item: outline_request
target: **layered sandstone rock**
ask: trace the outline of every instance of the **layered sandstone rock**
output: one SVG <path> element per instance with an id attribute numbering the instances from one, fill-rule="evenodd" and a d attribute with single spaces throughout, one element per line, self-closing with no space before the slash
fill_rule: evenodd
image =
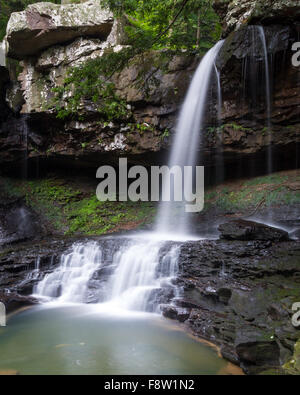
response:
<path id="1" fill-rule="evenodd" d="M 261 23 L 266 24 L 280 21 L 288 23 L 297 19 L 300 19 L 300 0 L 249 0 L 214 0 L 214 7 L 222 21 L 225 33 L 226 34 L 234 30 L 237 30 L 248 24 L 254 24 Z"/>

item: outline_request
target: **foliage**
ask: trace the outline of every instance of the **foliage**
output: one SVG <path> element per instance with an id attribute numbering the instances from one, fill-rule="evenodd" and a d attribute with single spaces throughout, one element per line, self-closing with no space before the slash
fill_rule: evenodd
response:
<path id="1" fill-rule="evenodd" d="M 103 4 L 111 8 L 117 17 L 127 18 L 126 31 L 129 45 L 120 52 L 109 50 L 102 57 L 90 60 L 78 67 L 71 68 L 66 78 L 61 86 L 54 88 L 54 104 L 57 110 L 58 118 L 63 119 L 70 117 L 80 118 L 80 107 L 86 99 L 92 101 L 100 112 L 104 120 L 109 121 L 116 118 L 126 120 L 130 117 L 125 102 L 116 95 L 114 86 L 109 80 L 115 72 L 121 70 L 136 55 L 151 49 L 158 49 L 167 48 L 173 51 L 185 49 L 189 51 L 205 52 L 219 38 L 221 29 L 216 15 L 211 4 L 211 0 L 167 0 L 163 2 L 159 0 L 104 0 Z M 10 13 L 24 9 L 27 5 L 36 2 L 31 0 L 11 0 L 8 5 L 6 0 L 0 0 L 1 11 L 0 32 L 4 37 L 6 26 Z M 60 0 L 51 0 L 55 3 L 60 3 Z"/>
<path id="2" fill-rule="evenodd" d="M 163 48 L 196 50 L 205 51 L 213 45 L 220 37 L 221 29 L 217 16 L 213 9 L 211 0 L 189 0 L 185 2 L 184 0 L 126 0 L 105 0 L 105 3 L 118 15 L 127 15 L 133 26 L 127 30 L 129 38 L 134 45 L 139 45 L 143 41 L 144 47 L 158 49 Z M 183 5 L 184 5 L 183 11 L 178 15 Z M 171 29 L 167 28 L 172 24 Z M 161 33 L 166 32 L 166 34 Z"/>
<path id="3" fill-rule="evenodd" d="M 0 39 L 1 41 L 4 37 L 6 33 L 6 27 L 11 14 L 11 13 L 16 12 L 17 12 L 24 10 L 28 5 L 39 2 L 35 0 L 0 0 Z M 46 1 L 54 3 L 56 4 L 60 4 L 60 0 L 48 0 Z"/>
<path id="4" fill-rule="evenodd" d="M 116 94 L 114 84 L 108 80 L 111 70 L 115 67 L 122 67 L 128 59 L 130 49 L 126 49 L 120 53 L 116 53 L 112 51 L 108 51 L 104 56 L 95 59 L 91 59 L 79 66 L 70 69 L 62 85 L 53 89 L 54 94 L 55 92 L 54 102 L 57 112 L 57 117 L 61 119 L 69 117 L 76 117 L 80 119 L 80 106 L 84 100 L 89 100 L 93 102 L 105 121 L 111 121 L 117 118 L 126 120 L 130 115 L 127 106 L 126 101 L 119 98 Z"/>
<path id="5" fill-rule="evenodd" d="M 145 224 L 153 222 L 156 212 L 155 207 L 152 203 L 144 202 L 102 202 L 98 201 L 95 195 L 95 190 L 86 191 L 86 185 L 75 185 L 64 180 L 56 178 L 46 178 L 46 179 L 22 181 L 15 181 L 11 179 L 0 179 L 0 181 L 6 194 L 10 196 L 21 196 L 25 198 L 26 203 L 38 213 L 51 230 L 56 233 L 68 235 L 99 235 L 124 230 L 135 229 Z"/>

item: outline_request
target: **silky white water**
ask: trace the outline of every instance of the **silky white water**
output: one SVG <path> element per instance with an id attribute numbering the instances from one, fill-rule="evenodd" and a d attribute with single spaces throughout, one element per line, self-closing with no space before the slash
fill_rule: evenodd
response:
<path id="1" fill-rule="evenodd" d="M 270 76 L 269 63 L 267 47 L 266 38 L 263 26 L 257 26 L 259 34 L 262 44 L 264 54 L 265 72 L 265 86 L 266 94 L 267 116 L 268 138 L 269 136 L 268 147 L 268 167 L 267 169 L 269 174 L 271 174 L 273 169 L 272 149 L 271 121 L 271 93 Z"/>
<path id="2" fill-rule="evenodd" d="M 136 311 L 156 311 L 158 306 L 153 292 L 161 289 L 161 287 L 172 288 L 175 296 L 175 289 L 172 285 L 172 280 L 176 275 L 178 269 L 177 264 L 178 260 L 179 246 L 166 247 L 164 242 L 152 241 L 145 239 L 129 240 L 114 253 L 111 266 L 115 269 L 108 281 L 107 299 L 100 302 L 110 303 L 112 308 Z M 45 298 L 49 301 L 55 301 L 61 303 L 86 303 L 88 300 L 89 286 L 95 272 L 106 264 L 102 259 L 103 254 L 102 246 L 96 242 L 74 244 L 70 252 L 62 256 L 60 266 L 51 273 L 46 275 L 43 280 L 39 282 L 35 289 L 35 296 Z M 39 262 L 32 273 L 31 278 L 37 278 L 39 270 Z"/>
<path id="3" fill-rule="evenodd" d="M 123 250 L 121 250 L 116 254 L 115 261 L 117 268 L 111 283 L 112 292 L 110 300 L 113 305 L 130 310 L 144 311 L 151 310 L 155 310 L 155 306 L 149 306 L 149 301 L 153 291 L 158 290 L 164 285 L 172 286 L 170 281 L 177 275 L 178 265 L 177 266 L 179 248 L 175 246 L 165 253 L 161 253 L 161 248 L 164 247 L 164 243 L 155 241 L 141 240 L 138 242 L 134 242 Z"/>
<path id="4" fill-rule="evenodd" d="M 164 300 L 164 292 L 168 294 L 168 301 L 176 296 L 176 287 L 171 283 L 178 270 L 178 259 L 181 248 L 177 245 L 173 245 L 166 241 L 162 241 L 162 233 L 164 238 L 171 233 L 177 236 L 188 238 L 190 232 L 189 223 L 182 203 L 179 208 L 179 213 L 176 217 L 176 227 L 172 221 L 174 205 L 162 203 L 158 213 L 156 232 L 134 239 L 130 239 L 123 243 L 116 238 L 116 243 L 120 243 L 117 250 L 113 255 L 111 267 L 112 273 L 109 278 L 106 290 L 107 296 L 106 300 L 98 301 L 110 305 L 111 309 L 123 309 L 129 311 L 158 311 L 160 305 Z M 194 166 L 198 160 L 197 155 L 198 147 L 201 141 L 201 135 L 203 130 L 205 110 L 213 70 L 216 70 L 215 61 L 224 41 L 220 41 L 204 56 L 194 76 L 180 114 L 177 129 L 169 163 L 169 167 L 178 166 Z M 69 253 L 62 256 L 60 266 L 50 274 L 46 275 L 36 288 L 35 293 L 40 296 L 63 303 L 85 303 L 88 299 L 89 287 L 92 281 L 94 273 L 101 267 L 106 265 L 100 245 L 95 242 L 75 244 Z M 219 101 L 221 92 L 219 75 L 217 73 Z M 192 179 L 189 185 L 184 185 L 192 191 Z"/>
<path id="5" fill-rule="evenodd" d="M 222 119 L 221 120 L 222 114 L 222 98 L 221 77 L 220 72 L 215 64 L 215 70 L 217 90 L 217 123 L 219 132 L 217 138 L 216 149 L 217 153 L 216 166 L 216 183 L 220 183 L 224 181 L 224 165 L 223 144 L 223 134 L 220 128 L 221 127 Z"/>
<path id="6" fill-rule="evenodd" d="M 207 103 L 207 98 L 211 80 L 212 73 L 215 67 L 215 62 L 224 41 L 220 41 L 210 50 L 209 50 L 202 60 L 194 76 L 189 89 L 181 111 L 176 129 L 175 136 L 168 167 L 179 166 L 182 168 L 185 166 L 190 166 L 194 167 L 199 160 L 197 157 L 198 148 L 201 141 L 205 117 L 205 110 Z M 163 233 L 174 232 L 185 234 L 189 233 L 189 217 L 185 210 L 185 204 L 165 203 L 162 201 L 157 220 L 157 230 Z M 185 190 L 192 190 L 192 185 L 186 185 Z"/>
<path id="7" fill-rule="evenodd" d="M 71 252 L 63 256 L 62 254 L 60 266 L 50 274 L 46 275 L 42 281 L 38 283 L 37 287 L 35 288 L 34 293 L 39 296 L 48 298 L 53 301 L 54 297 L 58 301 L 64 303 L 70 302 L 75 303 L 84 303 L 86 299 L 88 287 L 88 283 L 96 269 L 100 267 L 102 262 L 102 254 L 101 247 L 95 242 L 89 242 L 84 244 L 80 243 L 74 245 Z"/>

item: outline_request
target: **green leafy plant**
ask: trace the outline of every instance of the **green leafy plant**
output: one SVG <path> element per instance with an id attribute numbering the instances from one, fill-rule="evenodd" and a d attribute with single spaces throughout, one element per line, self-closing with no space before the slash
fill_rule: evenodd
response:
<path id="1" fill-rule="evenodd" d="M 62 85 L 53 89 L 54 97 L 49 107 L 54 105 L 57 111 L 57 118 L 62 119 L 70 117 L 82 119 L 80 112 L 82 106 L 85 100 L 91 100 L 105 121 L 111 121 L 115 119 L 127 120 L 132 115 L 127 108 L 127 103 L 116 94 L 114 84 L 109 81 L 109 74 L 113 67 L 126 61 L 127 59 L 127 51 L 124 50 L 125 53 L 117 54 L 112 51 L 108 51 L 103 57 L 89 60 L 80 66 L 71 68 L 68 73 Z"/>

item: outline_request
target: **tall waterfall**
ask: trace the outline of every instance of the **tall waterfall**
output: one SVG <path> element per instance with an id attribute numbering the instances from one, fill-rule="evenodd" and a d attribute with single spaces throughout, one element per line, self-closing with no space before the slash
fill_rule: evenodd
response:
<path id="1" fill-rule="evenodd" d="M 173 286 L 172 281 L 178 270 L 178 259 L 181 247 L 174 242 L 162 241 L 162 234 L 190 234 L 189 222 L 183 209 L 183 203 L 179 208 L 179 212 L 176 218 L 176 232 L 174 232 L 171 219 L 173 215 L 174 205 L 170 204 L 161 204 L 157 220 L 156 232 L 142 237 L 132 238 L 122 242 L 117 238 L 113 239 L 115 243 L 119 243 L 117 251 L 113 253 L 110 268 L 111 272 L 106 287 L 106 298 L 99 298 L 98 302 L 108 305 L 110 309 L 119 308 L 138 311 L 157 311 L 161 303 L 170 302 L 176 295 L 176 287 Z M 169 166 L 194 166 L 198 160 L 197 154 L 202 135 L 205 111 L 212 73 L 215 68 L 215 61 L 223 42 L 220 41 L 205 55 L 198 68 L 192 81 L 179 118 L 176 135 L 169 162 Z M 62 302 L 86 302 L 88 298 L 89 287 L 93 280 L 93 276 L 100 268 L 107 269 L 101 245 L 97 242 L 83 243 L 73 245 L 72 251 L 62 257 L 60 266 L 52 273 L 45 276 L 35 289 L 35 294 Z M 169 240 L 173 237 L 169 235 Z"/>
<path id="2" fill-rule="evenodd" d="M 270 76 L 270 72 L 268 56 L 267 46 L 265 34 L 263 26 L 257 26 L 260 38 L 262 43 L 264 55 L 265 71 L 265 85 L 266 95 L 267 116 L 268 140 L 268 157 L 267 162 L 268 160 L 267 167 L 268 173 L 271 174 L 273 169 L 272 147 L 271 118 L 271 91 Z"/>
<path id="3" fill-rule="evenodd" d="M 224 42 L 220 40 L 203 58 L 194 76 L 189 89 L 181 111 L 176 129 L 175 137 L 169 162 L 169 168 L 176 166 L 184 167 L 185 166 L 195 166 L 199 159 L 197 156 L 198 148 L 201 141 L 204 123 L 205 110 L 207 103 L 207 99 L 212 73 L 215 67 L 215 62 L 219 52 Z M 189 232 L 189 220 L 184 208 L 184 204 L 177 205 L 163 202 L 160 207 L 157 224 L 157 229 L 159 232 L 166 233 L 174 232 L 174 219 L 176 226 L 176 233 L 185 234 Z M 191 190 L 191 185 L 186 188 Z"/>

